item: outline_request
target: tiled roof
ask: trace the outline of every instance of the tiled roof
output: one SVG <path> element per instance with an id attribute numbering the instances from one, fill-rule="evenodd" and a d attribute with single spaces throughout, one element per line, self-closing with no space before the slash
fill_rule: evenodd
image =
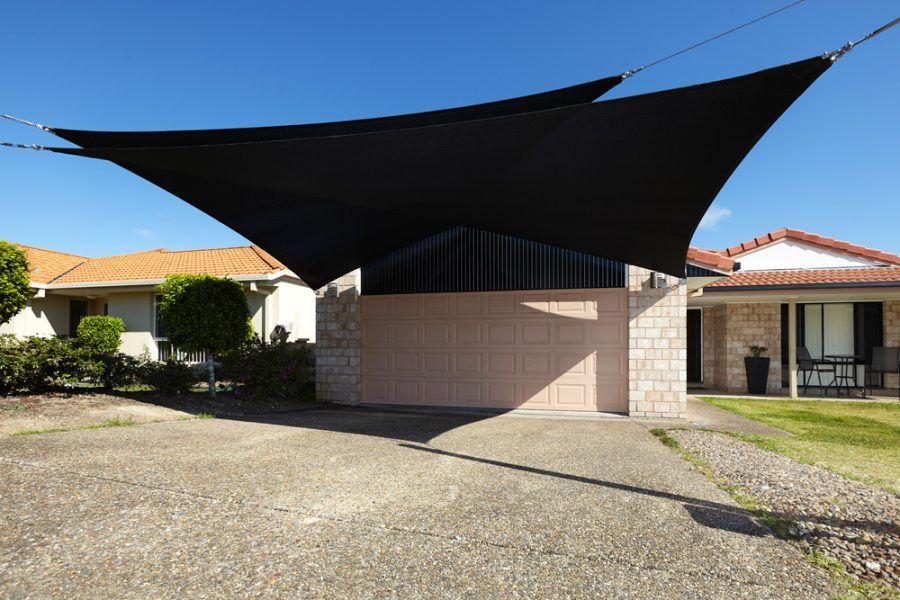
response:
<path id="1" fill-rule="evenodd" d="M 888 253 L 858 245 L 794 229 L 783 228 L 727 249 L 720 253 L 726 256 L 734 257 L 784 238 L 801 241 L 856 256 L 895 265 L 900 265 L 900 255 Z"/>
<path id="2" fill-rule="evenodd" d="M 26 254 L 29 264 L 29 277 L 32 282 L 41 283 L 48 283 L 88 259 L 86 257 L 29 246 L 18 245 Z"/>
<path id="3" fill-rule="evenodd" d="M 735 264 L 735 260 L 714 251 L 710 251 L 690 246 L 687 255 L 687 260 L 715 269 L 723 271 L 732 271 Z"/>
<path id="4" fill-rule="evenodd" d="M 198 250 L 172 251 L 162 249 L 96 258 L 88 258 L 62 254 L 47 250 L 25 247 L 30 261 L 36 267 L 31 281 L 53 284 L 68 284 L 158 280 L 173 274 L 207 274 L 217 276 L 265 275 L 284 270 L 285 266 L 258 246 L 237 247 Z"/>
<path id="5" fill-rule="evenodd" d="M 706 286 L 709 291 L 726 288 L 745 287 L 795 286 L 802 287 L 823 285 L 850 286 L 857 283 L 861 287 L 874 284 L 885 284 L 894 283 L 900 288 L 900 267 L 873 267 L 869 268 L 835 269 L 816 269 L 772 271 L 740 272 Z"/>

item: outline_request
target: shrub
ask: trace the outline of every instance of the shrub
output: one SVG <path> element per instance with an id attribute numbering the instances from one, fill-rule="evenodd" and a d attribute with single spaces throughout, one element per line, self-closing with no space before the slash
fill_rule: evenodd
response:
<path id="1" fill-rule="evenodd" d="M 167 395 L 186 393 L 196 384 L 200 381 L 200 375 L 195 367 L 187 363 L 173 359 L 162 362 L 149 361 L 141 367 L 140 374 L 141 382 L 153 388 L 162 394 Z"/>
<path id="2" fill-rule="evenodd" d="M 222 361 L 222 376 L 234 384 L 236 394 L 245 396 L 254 400 L 272 400 L 294 398 L 299 398 L 303 389 L 313 381 L 314 372 L 310 364 L 310 356 L 309 347 L 305 344 L 281 342 L 268 343 L 255 336 L 238 351 L 224 357 Z"/>
<path id="3" fill-rule="evenodd" d="M 6 395 L 22 388 L 24 373 L 24 354 L 19 351 L 19 342 L 16 337 L 10 334 L 0 335 L 0 395 Z"/>
<path id="4" fill-rule="evenodd" d="M 215 395 L 215 374 L 213 357 L 237 351 L 253 334 L 246 297 L 240 284 L 229 279 L 206 276 L 175 275 L 167 278 L 160 288 L 161 298 L 159 304 L 161 320 L 167 335 L 174 346 L 190 352 L 204 351 L 209 354 L 209 387 L 211 395 Z"/>
<path id="5" fill-rule="evenodd" d="M 98 376 L 100 366 L 92 358 L 89 352 L 72 339 L 31 337 L 24 340 L 16 340 L 10 336 L 4 336 L 0 348 L 0 393 L 5 394 L 16 392 L 32 393 L 70 387 L 75 383 L 86 378 Z"/>
<path id="6" fill-rule="evenodd" d="M 102 365 L 99 382 L 107 389 L 120 388 L 142 383 L 144 370 L 149 362 L 149 356 L 145 355 L 137 357 L 118 352 L 113 354 L 101 355 L 99 361 Z"/>
<path id="7" fill-rule="evenodd" d="M 0 324 L 6 323 L 15 315 L 25 308 L 27 301 L 31 295 L 27 258 L 24 252 L 16 245 L 0 240 Z"/>
<path id="8" fill-rule="evenodd" d="M 100 354 L 111 355 L 119 349 L 121 335 L 125 330 L 124 322 L 116 317 L 95 315 L 83 317 L 80 321 L 76 330 L 77 338 L 80 344 L 94 354 Z"/>

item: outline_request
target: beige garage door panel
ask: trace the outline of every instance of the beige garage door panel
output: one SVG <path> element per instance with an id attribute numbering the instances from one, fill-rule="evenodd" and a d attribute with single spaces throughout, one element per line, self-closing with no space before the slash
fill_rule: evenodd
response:
<path id="1" fill-rule="evenodd" d="M 361 298 L 363 402 L 451 406 L 626 411 L 627 343 L 627 299 L 624 289 L 546 291 L 542 292 L 506 292 L 380 296 L 365 296 Z"/>

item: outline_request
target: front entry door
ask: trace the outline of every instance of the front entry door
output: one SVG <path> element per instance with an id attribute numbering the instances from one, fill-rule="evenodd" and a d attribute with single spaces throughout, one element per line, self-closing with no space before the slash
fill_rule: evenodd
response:
<path id="1" fill-rule="evenodd" d="M 687 381 L 698 383 L 702 381 L 702 310 L 687 310 Z"/>
<path id="2" fill-rule="evenodd" d="M 69 334 L 71 337 L 75 337 L 77 333 L 77 327 L 81 319 L 87 315 L 88 311 L 88 303 L 86 300 L 74 299 L 70 299 L 69 304 Z"/>

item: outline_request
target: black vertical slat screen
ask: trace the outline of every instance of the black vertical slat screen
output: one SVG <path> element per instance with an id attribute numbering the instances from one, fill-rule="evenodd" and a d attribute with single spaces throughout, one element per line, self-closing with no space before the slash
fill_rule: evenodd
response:
<path id="1" fill-rule="evenodd" d="M 618 288 L 626 286 L 626 267 L 624 263 L 504 235 L 485 232 L 464 227 L 456 227 L 406 247 L 361 267 L 361 294 L 366 295 L 555 289 Z"/>
<path id="2" fill-rule="evenodd" d="M 686 264 L 686 277 L 723 277 L 722 273 L 714 271 L 700 267 L 690 264 Z"/>

